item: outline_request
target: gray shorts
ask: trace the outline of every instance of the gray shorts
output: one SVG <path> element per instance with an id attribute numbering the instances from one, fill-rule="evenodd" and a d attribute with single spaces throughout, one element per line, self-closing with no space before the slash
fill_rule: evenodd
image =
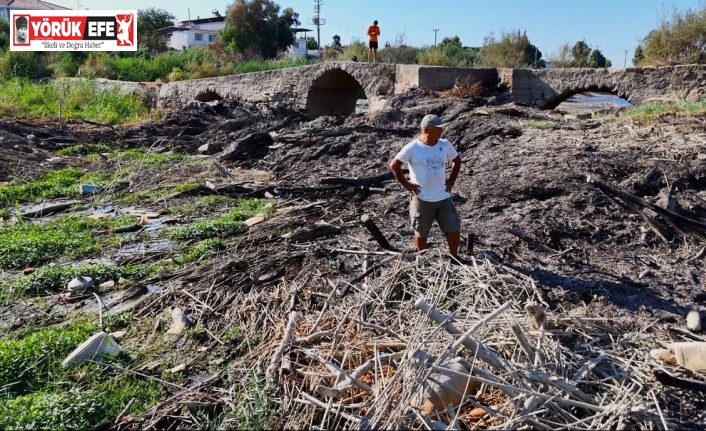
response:
<path id="1" fill-rule="evenodd" d="M 460 231 L 460 218 L 457 213 L 451 198 L 436 202 L 429 202 L 421 200 L 417 197 L 413 196 L 410 203 L 410 215 L 413 228 L 418 237 L 427 238 L 433 223 L 436 220 L 442 232 L 446 234 Z"/>

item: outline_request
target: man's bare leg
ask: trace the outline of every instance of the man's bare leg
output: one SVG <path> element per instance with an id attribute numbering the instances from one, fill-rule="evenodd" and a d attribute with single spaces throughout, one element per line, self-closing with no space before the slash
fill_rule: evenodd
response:
<path id="1" fill-rule="evenodd" d="M 368 58 L 368 62 L 372 62 L 373 52 L 372 48 L 369 48 Z"/>
<path id="2" fill-rule="evenodd" d="M 454 257 L 458 257 L 458 251 L 460 240 L 460 231 L 453 232 L 446 235 L 446 239 L 449 247 L 449 253 Z"/>
<path id="3" fill-rule="evenodd" d="M 420 237 L 415 233 L 414 239 L 413 242 L 418 251 L 422 251 L 427 249 L 428 245 L 426 237 Z"/>

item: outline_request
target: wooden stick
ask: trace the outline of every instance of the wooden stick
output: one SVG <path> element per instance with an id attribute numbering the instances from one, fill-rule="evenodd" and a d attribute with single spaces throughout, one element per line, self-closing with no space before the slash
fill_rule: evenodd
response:
<path id="1" fill-rule="evenodd" d="M 350 380 L 351 383 L 356 386 L 368 393 L 372 395 L 376 395 L 376 391 L 370 386 L 354 377 L 349 373 L 343 370 L 331 362 L 321 357 L 314 352 L 307 349 L 303 349 L 302 352 L 307 356 L 318 361 L 320 363 L 326 367 L 326 368 L 342 377 L 346 380 Z M 326 388 L 320 385 L 316 388 L 318 392 L 322 388 Z"/>
<path id="2" fill-rule="evenodd" d="M 383 249 L 397 252 L 399 250 L 391 246 L 389 242 L 382 232 L 379 229 L 373 220 L 366 214 L 361 217 L 361 221 L 369 232 Z"/>
<path id="3" fill-rule="evenodd" d="M 270 364 L 266 371 L 267 378 L 273 378 L 280 363 L 283 354 L 286 348 L 290 345 L 295 327 L 297 315 L 297 311 L 291 311 L 289 314 L 289 318 L 284 335 L 278 348 L 273 355 L 270 361 Z"/>
<path id="4" fill-rule="evenodd" d="M 655 370 L 654 375 L 657 380 L 664 385 L 669 386 L 706 393 L 706 383 L 701 382 L 690 379 L 680 378 L 673 375 L 665 371 Z"/>
<path id="5" fill-rule="evenodd" d="M 667 217 L 691 224 L 691 225 L 706 229 L 706 223 L 691 219 L 652 203 L 648 202 L 641 198 L 632 194 L 622 191 L 600 180 L 589 175 L 587 178 L 587 182 L 596 186 L 603 191 L 620 197 L 625 200 L 653 210 L 663 216 Z"/>
<path id="6" fill-rule="evenodd" d="M 386 181 L 394 179 L 392 172 L 385 172 L 385 173 L 373 176 L 361 178 L 324 177 L 320 179 L 320 184 L 330 184 L 343 185 L 351 187 L 359 187 L 376 185 Z"/>
<path id="7" fill-rule="evenodd" d="M 517 374 L 515 368 L 508 362 L 498 356 L 493 352 L 487 349 L 479 342 L 468 336 L 463 338 L 462 344 L 480 359 L 497 370 L 503 372 L 509 372 L 512 376 Z M 415 303 L 415 307 L 423 311 L 431 319 L 440 325 L 444 325 L 444 329 L 450 334 L 460 336 L 464 334 L 458 328 L 451 323 L 448 317 L 434 308 L 428 303 L 424 299 L 420 298 Z"/>
<path id="8" fill-rule="evenodd" d="M 435 365 L 431 365 L 432 370 L 449 374 L 454 375 L 460 378 L 466 378 L 481 383 L 493 386 L 499 389 L 505 389 L 509 391 L 521 394 L 526 394 L 538 397 L 556 403 L 575 407 L 579 407 L 594 411 L 603 412 L 607 408 L 574 400 L 561 398 L 557 396 L 533 391 L 520 387 L 502 384 L 469 374 L 459 372 Z"/>

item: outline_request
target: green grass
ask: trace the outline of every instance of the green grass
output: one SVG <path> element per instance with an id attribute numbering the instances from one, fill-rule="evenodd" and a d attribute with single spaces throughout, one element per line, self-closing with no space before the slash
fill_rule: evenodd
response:
<path id="1" fill-rule="evenodd" d="M 157 273 L 158 268 L 150 265 L 129 265 L 123 266 L 98 264 L 100 265 L 85 265 L 77 267 L 64 266 L 49 268 L 43 268 L 31 274 L 12 281 L 0 281 L 0 297 L 4 296 L 9 297 L 15 294 L 32 295 L 34 296 L 57 292 L 63 290 L 68 282 L 73 278 L 77 269 L 82 275 L 92 277 L 96 285 L 111 281 L 117 282 L 121 277 L 131 281 L 136 281 Z"/>
<path id="2" fill-rule="evenodd" d="M 265 379 L 253 373 L 244 383 L 243 391 L 235 394 L 235 401 L 233 410 L 226 413 L 220 426 L 222 429 L 271 429 L 272 425 L 271 421 L 275 413 L 275 408 L 265 389 Z"/>
<path id="3" fill-rule="evenodd" d="M 214 254 L 219 251 L 225 250 L 226 246 L 224 242 L 219 238 L 209 238 L 198 243 L 186 253 L 174 260 L 179 264 L 183 265 L 200 260 L 202 257 Z"/>
<path id="4" fill-rule="evenodd" d="M 628 119 L 640 125 L 647 126 L 659 122 L 661 116 L 666 114 L 689 115 L 697 115 L 706 113 L 706 101 L 692 103 L 677 103 L 655 104 L 648 104 L 632 107 L 619 118 L 624 119 Z"/>
<path id="5" fill-rule="evenodd" d="M 134 222 L 134 218 L 129 216 L 114 218 L 104 218 L 97 220 L 80 216 L 62 216 L 42 224 L 22 223 L 0 228 L 0 269 L 13 269 L 40 265 L 61 257 L 79 257 L 99 251 L 105 238 L 96 235 L 93 231 L 127 224 Z"/>
<path id="6" fill-rule="evenodd" d="M 165 390 L 155 381 L 139 379 L 131 375 L 122 375 L 119 371 L 97 364 L 87 364 L 66 371 L 61 365 L 62 360 L 81 343 L 100 328 L 96 325 L 82 320 L 65 326 L 43 329 L 19 338 L 0 340 L 0 389 L 0 429 L 87 429 L 116 417 L 134 397 L 131 408 L 125 413 L 136 413 L 157 402 Z"/>
<path id="7" fill-rule="evenodd" d="M 171 165 L 186 162 L 189 156 L 179 153 L 153 153 L 144 148 L 136 148 L 117 152 L 111 154 L 110 159 L 119 159 L 125 161 L 130 161 L 133 165 L 140 166 L 147 168 L 161 167 L 167 165 Z"/>
<path id="8" fill-rule="evenodd" d="M 542 130 L 546 130 L 551 129 L 555 127 L 556 123 L 546 120 L 523 120 L 525 121 L 520 121 L 521 125 L 525 127 L 533 128 Z"/>
<path id="9" fill-rule="evenodd" d="M 0 115 L 27 118 L 44 118 L 51 117 L 63 120 L 70 119 L 82 119 L 115 124 L 121 124 L 135 122 L 148 119 L 151 114 L 140 96 L 123 94 L 117 88 L 103 89 L 99 88 L 95 81 L 89 80 L 73 82 L 58 81 L 54 83 L 33 83 L 24 79 L 12 79 L 0 83 Z"/>
<path id="10" fill-rule="evenodd" d="M 5 186 L 0 186 L 0 206 L 4 206 L 13 205 L 17 202 L 37 201 L 43 199 L 80 197 L 78 187 L 80 183 L 88 183 L 99 186 L 104 186 L 113 180 L 114 174 L 106 172 L 89 173 L 75 168 L 65 168 L 59 170 L 46 173 L 41 179 L 29 181 L 30 182 L 15 184 L 11 183 Z"/>
<path id="11" fill-rule="evenodd" d="M 245 230 L 246 226 L 244 221 L 258 213 L 271 211 L 271 206 L 267 205 L 266 201 L 261 199 L 246 199 L 238 202 L 238 206 L 216 219 L 209 219 L 193 223 L 189 225 L 173 229 L 169 231 L 170 236 L 174 239 L 182 240 L 187 239 L 205 239 L 218 237 L 223 238 L 237 234 Z"/>
<path id="12" fill-rule="evenodd" d="M 41 389 L 52 375 L 62 368 L 61 363 L 66 356 L 82 342 L 99 329 L 96 324 L 87 322 L 79 322 L 59 327 L 43 329 L 19 339 L 0 340 L 0 367 L 3 371 L 0 375 L 0 388 L 6 388 L 7 393 L 18 395 Z"/>
<path id="13" fill-rule="evenodd" d="M 115 151 L 115 148 L 112 147 L 105 144 L 77 144 L 58 150 L 56 154 L 59 156 L 86 156 L 92 154 L 111 153 Z"/>

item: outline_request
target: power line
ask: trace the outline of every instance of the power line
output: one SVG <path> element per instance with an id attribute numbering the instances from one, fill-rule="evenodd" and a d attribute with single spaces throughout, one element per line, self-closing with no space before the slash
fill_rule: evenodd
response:
<path id="1" fill-rule="evenodd" d="M 326 20 L 321 18 L 320 15 L 321 10 L 322 0 L 314 0 L 315 2 L 314 12 L 315 16 L 310 20 L 310 24 L 316 25 L 317 31 L 317 48 L 320 58 L 322 52 L 321 48 L 320 33 L 320 27 L 326 23 Z"/>

